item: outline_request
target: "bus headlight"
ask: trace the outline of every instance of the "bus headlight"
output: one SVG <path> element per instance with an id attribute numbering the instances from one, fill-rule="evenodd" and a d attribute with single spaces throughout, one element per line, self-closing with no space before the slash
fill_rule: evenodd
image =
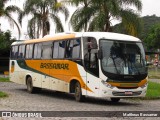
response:
<path id="1" fill-rule="evenodd" d="M 147 87 L 148 83 L 146 82 L 145 84 L 141 86 L 142 89 L 146 87 Z"/>
<path id="2" fill-rule="evenodd" d="M 109 88 L 113 89 L 115 87 L 103 80 L 102 79 L 102 82 L 101 80 L 102 84 Z"/>

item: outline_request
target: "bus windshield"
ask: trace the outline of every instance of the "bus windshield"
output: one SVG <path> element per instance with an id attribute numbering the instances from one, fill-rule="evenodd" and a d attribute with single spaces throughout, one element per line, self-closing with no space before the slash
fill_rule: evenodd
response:
<path id="1" fill-rule="evenodd" d="M 102 39 L 100 41 L 100 48 L 102 52 L 102 57 L 101 61 L 102 71 L 106 72 L 104 73 L 109 73 L 123 75 L 137 75 L 146 74 L 145 58 L 145 54 L 142 43 L 140 42 L 119 41 Z"/>

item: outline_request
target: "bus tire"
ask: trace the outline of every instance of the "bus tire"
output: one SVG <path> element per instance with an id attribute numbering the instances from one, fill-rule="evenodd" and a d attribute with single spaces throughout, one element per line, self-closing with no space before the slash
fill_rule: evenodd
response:
<path id="1" fill-rule="evenodd" d="M 84 100 L 85 98 L 82 94 L 81 87 L 79 82 L 76 82 L 75 87 L 75 100 L 79 102 L 85 101 Z"/>
<path id="2" fill-rule="evenodd" d="M 119 102 L 120 100 L 120 98 L 111 98 L 111 101 L 115 103 Z"/>
<path id="3" fill-rule="evenodd" d="M 28 77 L 27 80 L 26 85 L 27 83 L 27 91 L 30 93 L 35 93 L 36 92 L 36 88 L 34 87 L 33 86 L 32 78 L 30 77 Z"/>

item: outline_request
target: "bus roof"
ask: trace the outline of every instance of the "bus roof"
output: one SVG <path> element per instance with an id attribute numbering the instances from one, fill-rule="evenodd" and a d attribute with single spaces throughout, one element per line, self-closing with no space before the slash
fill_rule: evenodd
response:
<path id="1" fill-rule="evenodd" d="M 137 38 L 132 36 L 118 33 L 108 32 L 84 32 L 83 35 L 85 37 L 95 37 L 97 40 L 102 39 L 116 40 L 125 41 L 139 41 L 141 40 Z"/>
<path id="2" fill-rule="evenodd" d="M 53 35 L 47 35 L 42 38 L 36 39 L 27 40 L 23 40 L 12 43 L 12 45 L 23 44 L 35 43 L 47 41 L 61 40 L 68 39 L 73 39 L 79 37 L 93 37 L 97 39 L 97 40 L 102 39 L 116 40 L 125 41 L 135 41 L 140 42 L 140 39 L 137 38 L 132 36 L 123 34 L 108 32 L 73 32 L 69 33 L 60 33 Z"/>

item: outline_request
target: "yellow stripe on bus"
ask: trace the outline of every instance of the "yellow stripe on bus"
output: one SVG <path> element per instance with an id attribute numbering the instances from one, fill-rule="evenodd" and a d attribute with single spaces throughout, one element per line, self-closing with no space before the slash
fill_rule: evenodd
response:
<path id="1" fill-rule="evenodd" d="M 71 61 L 67 60 L 26 60 L 26 62 L 27 66 L 33 69 L 43 73 L 45 74 L 53 77 L 64 81 L 70 83 L 70 81 L 74 79 L 79 81 L 80 83 L 82 88 L 87 90 L 91 92 L 93 91 L 83 82 L 85 81 L 83 81 L 78 69 L 77 64 Z"/>
<path id="2" fill-rule="evenodd" d="M 146 79 L 142 80 L 142 81 L 138 83 L 133 83 L 135 82 L 131 83 L 121 83 L 109 82 L 107 82 L 113 86 L 120 87 L 132 88 L 130 87 L 138 87 L 142 86 L 147 83 L 147 80 Z"/>

